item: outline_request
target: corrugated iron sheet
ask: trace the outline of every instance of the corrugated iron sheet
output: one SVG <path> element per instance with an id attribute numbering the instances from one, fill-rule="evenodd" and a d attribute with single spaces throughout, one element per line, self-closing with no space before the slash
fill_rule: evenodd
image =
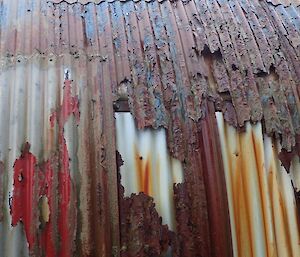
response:
<path id="1" fill-rule="evenodd" d="M 282 138 L 283 148 L 289 151 L 296 145 L 296 135 L 300 135 L 299 100 L 300 65 L 299 58 L 300 37 L 299 22 L 299 7 L 292 5 L 286 6 L 282 4 L 274 5 L 265 1 L 239 1 L 235 0 L 225 1 L 164 1 L 160 3 L 155 1 L 149 3 L 142 1 L 136 3 L 132 1 L 94 4 L 90 3 L 86 4 L 62 2 L 58 4 L 44 1 L 17 1 L 1 0 L 1 56 L 30 56 L 36 53 L 48 55 L 52 53 L 59 55 L 67 52 L 75 57 L 85 55 L 90 59 L 96 59 L 110 67 L 110 79 L 115 98 L 121 86 L 128 87 L 132 111 L 139 122 L 139 128 L 146 126 L 168 126 L 168 112 L 173 108 L 172 114 L 186 109 L 184 116 L 197 120 L 203 116 L 202 98 L 209 97 L 214 100 L 225 115 L 225 119 L 236 126 L 243 126 L 246 121 L 250 120 L 255 122 L 264 119 L 267 135 L 275 135 Z"/>
<path id="2" fill-rule="evenodd" d="M 298 179 L 300 162 L 298 157 L 294 159 L 291 169 L 291 177 L 281 165 L 278 159 L 278 154 L 280 151 L 280 144 L 263 133 L 261 124 L 251 125 L 247 123 L 245 132 L 239 134 L 236 129 L 225 123 L 221 113 L 217 113 L 218 126 L 221 140 L 222 152 L 224 164 L 231 221 L 231 228 L 233 239 L 234 256 L 270 256 L 274 257 L 287 256 L 299 256 L 300 250 L 300 233 L 298 219 L 299 214 L 294 194 L 293 181 L 297 191 L 299 191 L 299 183 Z"/>
<path id="3" fill-rule="evenodd" d="M 124 187 L 124 200 L 120 199 L 121 205 L 121 250 L 123 256 L 166 256 L 167 251 L 171 252 L 172 238 L 176 229 L 173 184 L 183 183 L 183 172 L 181 162 L 169 156 L 166 141 L 166 134 L 163 128 L 156 130 L 151 129 L 137 130 L 133 117 L 130 113 L 116 113 L 117 149 L 123 161 L 123 165 L 120 168 L 121 183 Z M 132 216 L 137 216 L 136 223 Z M 135 225 L 142 228 L 136 229 Z"/>
<path id="4" fill-rule="evenodd" d="M 114 141 L 115 137 L 113 116 L 106 116 L 107 109 L 111 114 L 113 111 L 109 91 L 98 85 L 100 79 L 99 63 L 92 63 L 83 58 L 75 59 L 67 54 L 60 57 L 52 56 L 47 57 L 35 56 L 28 59 L 24 57 L 6 64 L 1 68 L 0 105 L 1 114 L 0 153 L 3 170 L 1 174 L 1 200 L 3 200 L 0 247 L 0 251 L 3 256 L 27 256 L 29 251 L 34 256 L 72 256 L 75 251 L 82 256 L 112 256 L 113 243 L 118 241 L 119 236 L 118 217 L 118 195 L 115 152 Z"/>
<path id="5" fill-rule="evenodd" d="M 146 2 L 120 1 L 82 4 L 77 3 L 24 0 L 0 0 L 0 58 L 1 65 L 0 82 L 0 181 L 4 185 L 0 195 L 2 215 L 0 249 L 7 257 L 27 255 L 72 256 L 75 252 L 80 256 L 135 256 L 136 251 L 146 257 L 148 242 L 158 254 L 171 244 L 174 256 L 232 256 L 229 220 L 221 150 L 215 116 L 215 109 L 222 111 L 226 121 L 238 128 L 243 127 L 248 121 L 263 122 L 266 134 L 280 138 L 285 159 L 291 166 L 296 154 L 300 123 L 299 114 L 299 83 L 300 79 L 299 58 L 299 7 L 292 5 L 276 5 L 259 0 L 249 1 L 159 1 Z M 185 181 L 174 187 L 176 234 L 171 234 L 163 225 L 150 197 L 144 194 L 124 199 L 122 186 L 118 188 L 113 102 L 121 97 L 129 98 L 130 108 L 138 127 L 166 128 L 168 149 L 172 157 L 182 162 Z M 133 231 L 128 224 L 139 228 L 141 216 L 148 225 Z M 120 241 L 128 243 L 129 249 L 120 252 Z M 145 227 L 152 231 L 160 231 L 161 238 L 146 232 Z M 130 248 L 133 237 L 140 248 Z M 285 151 L 293 154 L 287 159 Z"/>
<path id="6" fill-rule="evenodd" d="M 167 151 L 166 133 L 163 128 L 156 130 L 147 129 L 143 130 L 137 130 L 133 117 L 130 113 L 116 113 L 117 149 L 121 156 L 124 163 L 120 168 L 121 182 L 125 190 L 125 196 L 129 198 L 132 193 L 138 194 L 140 191 L 154 198 L 155 205 L 158 212 L 162 218 L 163 223 L 168 225 L 170 230 L 175 231 L 176 229 L 174 213 L 175 213 L 173 199 L 174 197 L 173 184 L 184 183 L 182 166 L 181 162 L 171 157 Z"/>

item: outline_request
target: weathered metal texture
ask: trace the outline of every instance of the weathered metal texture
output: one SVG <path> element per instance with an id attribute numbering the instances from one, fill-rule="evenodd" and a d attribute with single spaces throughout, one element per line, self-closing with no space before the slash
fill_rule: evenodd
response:
<path id="1" fill-rule="evenodd" d="M 300 1 L 298 0 L 267 0 L 267 2 L 272 3 L 272 4 L 277 6 L 280 5 L 288 6 L 293 5 L 296 7 L 299 7 L 300 5 Z"/>
<path id="2" fill-rule="evenodd" d="M 120 169 L 124 163 L 121 155 L 117 152 L 119 195 L 120 212 L 121 234 L 121 244 L 120 255 L 129 257 L 138 256 L 170 256 L 166 254 L 171 241 L 172 234 L 168 229 L 168 225 L 162 225 L 162 219 L 157 212 L 152 197 L 142 192 L 138 194 L 133 194 L 129 197 L 125 197 L 124 188 L 121 183 L 121 178 Z"/>
<path id="3" fill-rule="evenodd" d="M 57 55 L 67 52 L 75 56 L 87 55 L 90 59 L 105 63 L 112 69 L 112 87 L 117 99 L 117 92 L 123 88 L 127 88 L 130 99 L 132 113 L 137 119 L 139 128 L 152 125 L 168 127 L 176 127 L 172 122 L 184 110 L 183 116 L 196 120 L 203 117 L 202 99 L 206 97 L 213 99 L 228 121 L 238 127 L 243 127 L 246 121 L 263 121 L 267 134 L 281 138 L 283 148 L 290 152 L 296 144 L 296 135 L 300 135 L 299 96 L 300 72 L 300 23 L 299 6 L 269 3 L 265 1 L 239 1 L 235 0 L 225 1 L 175 1 L 151 2 L 139 1 L 89 3 L 85 4 L 66 2 L 54 3 L 43 1 L 14 1 L 2 0 L 1 11 L 1 56 L 31 55 L 35 53 L 48 54 L 53 53 Z"/>
<path id="4" fill-rule="evenodd" d="M 221 157 L 212 103 L 223 112 L 226 120 L 237 127 L 243 127 L 249 120 L 255 122 L 262 121 L 267 134 L 280 138 L 283 149 L 289 152 L 294 151 L 300 130 L 299 107 L 299 83 L 300 79 L 299 58 L 299 6 L 274 5 L 265 1 L 232 0 L 226 1 L 159 1 L 148 2 L 121 1 L 83 4 L 62 2 L 57 4 L 45 1 L 22 0 L 16 1 L 2 0 L 0 4 L 1 22 L 0 27 L 1 89 L 0 160 L 4 164 L 3 180 L 3 221 L 0 226 L 1 232 L 6 235 L 1 241 L 0 250 L 10 256 L 26 255 L 28 240 L 31 253 L 38 255 L 46 249 L 66 255 L 75 250 L 81 256 L 112 256 L 112 248 L 118 252 L 119 242 L 115 158 L 113 109 L 112 101 L 124 96 L 129 97 L 130 108 L 139 129 L 147 127 L 166 127 L 168 148 L 172 156 L 183 163 L 185 182 L 174 187 L 177 225 L 177 235 L 173 239 L 174 256 L 231 256 L 231 246 Z M 42 217 L 53 236 L 53 245 L 46 244 L 38 228 L 40 221 L 38 217 Z M 17 200 L 24 191 L 30 195 L 22 205 L 35 206 L 40 203 L 42 210 L 40 215 L 37 208 L 24 214 Z M 10 237 L 19 242 L 14 248 L 8 244 Z M 66 76 L 64 91 L 63 84 L 65 69 L 69 69 L 71 76 Z M 74 226 L 68 228 L 63 219 L 68 219 Z M 47 185 L 52 173 L 54 177 L 52 187 Z M 22 180 L 24 171 L 31 180 Z M 42 176 L 32 177 L 33 169 Z M 12 217 L 17 225 L 11 229 Z M 24 223 L 26 241 L 20 220 Z M 149 203 L 142 206 L 153 206 Z"/>
<path id="5" fill-rule="evenodd" d="M 196 120 L 202 117 L 202 98 L 211 96 L 228 121 L 241 128 L 248 119 L 254 122 L 264 120 L 266 133 L 282 138 L 283 148 L 290 152 L 295 145 L 295 137 L 300 134 L 299 110 L 300 54 L 299 6 L 282 4 L 274 5 L 265 1 L 239 1 L 235 0 L 225 1 L 178 1 L 148 2 L 140 1 L 136 3 L 132 1 L 94 4 L 90 3 L 85 4 L 61 2 L 57 4 L 44 1 L 14 1 L 2 0 L 1 45 L 1 56 L 31 55 L 35 53 L 47 54 L 52 53 L 58 55 L 67 52 L 75 56 L 86 54 L 88 58 L 107 63 L 115 75 L 111 77 L 115 96 L 123 88 L 128 88 L 132 111 L 139 122 L 139 128 L 155 123 L 155 127 L 171 125 L 173 118 L 166 114 L 171 111 L 172 115 L 178 115 L 182 109 L 186 110 L 186 116 Z M 207 81 L 213 82 L 209 87 Z"/>
<path id="6" fill-rule="evenodd" d="M 206 117 L 197 123 L 190 120 L 183 124 L 183 131 L 182 136 L 184 152 L 185 157 L 183 162 L 184 172 L 184 183 L 174 186 L 175 198 L 175 210 L 177 225 L 177 236 L 174 240 L 174 256 L 213 256 L 232 256 L 232 250 L 231 245 L 230 228 L 228 218 L 228 210 L 224 180 L 224 175 L 217 128 L 212 102 L 206 106 Z"/>
<path id="7" fill-rule="evenodd" d="M 184 183 L 178 183 L 181 179 L 172 178 L 172 174 L 181 173 L 175 170 L 163 169 L 166 156 L 166 147 L 164 143 L 163 130 L 153 131 L 141 131 L 135 132 L 133 121 L 130 114 L 117 114 L 118 148 L 121 153 L 124 163 L 121 167 L 121 176 L 127 197 L 124 200 L 122 192 L 120 199 L 121 228 L 122 256 L 158 256 L 171 247 L 172 256 L 228 256 L 232 254 L 226 192 L 224 181 L 219 141 L 213 106 L 211 102 L 206 108 L 207 116 L 198 124 L 191 121 L 187 124 L 182 124 L 183 132 L 181 136 L 183 152 Z M 173 182 L 177 182 L 174 187 L 175 213 L 172 212 L 171 186 Z M 130 194 L 141 191 L 153 197 L 158 210 L 154 210 L 153 199 L 145 194 Z M 150 160 L 158 158 L 157 153 L 160 153 L 158 161 Z M 160 163 L 161 169 L 154 164 Z M 157 217 L 157 211 L 163 219 Z M 175 215 L 175 222 L 170 218 Z M 144 181 L 138 181 L 141 176 Z M 161 225 L 167 223 L 168 227 Z M 135 228 L 140 224 L 140 229 Z"/>
<path id="8" fill-rule="evenodd" d="M 299 256 L 300 250 L 299 242 L 300 238 L 299 225 L 297 221 L 299 199 L 295 199 L 293 183 L 295 187 L 295 192 L 299 192 L 299 171 L 300 163 L 299 158 L 294 158 L 291 168 L 291 177 L 281 165 L 277 157 L 281 147 L 279 143 L 269 137 L 263 132 L 261 123 L 254 125 L 247 123 L 245 132 L 240 133 L 233 127 L 225 123 L 221 113 L 217 113 L 217 117 L 223 158 L 224 163 L 231 222 L 232 238 L 233 242 L 234 256 L 243 256 L 248 257 L 253 256 L 270 256 L 274 257 L 289 256 L 294 257 Z"/>
<path id="9" fill-rule="evenodd" d="M 168 228 L 173 231 L 176 230 L 174 213 L 173 188 L 173 184 L 183 183 L 183 172 L 181 162 L 171 157 L 168 152 L 166 138 L 166 131 L 162 128 L 155 130 L 151 129 L 137 130 L 133 117 L 130 113 L 115 113 L 116 120 L 117 142 L 117 150 L 120 154 L 124 163 L 120 168 L 121 182 L 125 189 L 124 196 L 129 197 L 133 193 L 137 194 L 142 191 L 147 195 L 153 197 L 156 209 L 162 218 L 163 223 L 168 225 Z"/>
<path id="10" fill-rule="evenodd" d="M 118 248 L 119 237 L 118 216 L 118 194 L 114 139 L 114 126 L 112 100 L 109 95 L 111 91 L 103 87 L 103 66 L 97 62 L 90 62 L 85 57 L 75 58 L 67 54 L 63 56 L 34 56 L 29 58 L 21 57 L 2 62 L 0 77 L 1 82 L 0 89 L 0 156 L 1 164 L 0 169 L 1 195 L 0 252 L 2 256 L 71 256 L 113 256 L 112 247 Z M 107 115 L 108 111 L 111 115 L 111 120 Z"/>

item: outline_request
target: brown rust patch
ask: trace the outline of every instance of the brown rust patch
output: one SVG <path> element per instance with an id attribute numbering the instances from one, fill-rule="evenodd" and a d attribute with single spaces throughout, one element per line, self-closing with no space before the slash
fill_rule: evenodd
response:
<path id="1" fill-rule="evenodd" d="M 134 257 L 139 256 L 143 257 L 154 256 L 160 256 L 167 251 L 170 240 L 168 225 L 162 225 L 162 219 L 158 214 L 155 208 L 153 198 L 143 193 L 139 193 L 138 195 L 134 194 L 129 197 L 123 198 L 120 208 L 121 220 L 121 256 L 128 257 Z"/>
<path id="2" fill-rule="evenodd" d="M 185 126 L 186 133 L 185 137 L 187 148 L 184 154 L 184 170 L 185 182 L 174 187 L 175 212 L 177 227 L 177 233 L 172 242 L 172 247 L 174 251 L 174 256 L 207 256 L 211 257 L 226 256 L 232 256 L 232 251 L 226 191 L 224 182 L 224 178 L 221 155 L 219 148 L 217 136 L 216 123 L 214 116 L 214 109 L 211 103 L 206 104 L 206 118 L 197 124 L 191 122 Z"/>
<path id="3" fill-rule="evenodd" d="M 119 194 L 120 215 L 121 235 L 121 251 L 120 255 L 123 257 L 134 257 L 138 256 L 142 257 L 155 256 L 160 256 L 168 251 L 168 247 L 171 243 L 171 237 L 172 233 L 168 229 L 168 225 L 162 225 L 162 219 L 157 212 L 155 208 L 155 204 L 153 198 L 143 193 L 133 194 L 129 197 L 124 197 L 124 189 L 121 183 L 121 176 L 118 169 Z M 117 162 L 118 168 L 124 163 L 119 153 L 117 151 Z"/>
<path id="4" fill-rule="evenodd" d="M 283 166 L 287 172 L 289 172 L 292 161 L 295 156 L 299 156 L 300 159 L 300 135 L 297 135 L 296 140 L 296 144 L 292 151 L 288 151 L 284 149 L 282 149 L 278 156 Z"/>

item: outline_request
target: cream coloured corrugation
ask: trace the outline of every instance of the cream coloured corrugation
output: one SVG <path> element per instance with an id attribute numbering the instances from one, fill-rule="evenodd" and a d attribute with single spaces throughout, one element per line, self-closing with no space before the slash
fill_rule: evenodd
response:
<path id="1" fill-rule="evenodd" d="M 143 192 L 153 197 L 158 213 L 162 216 L 163 222 L 167 224 L 171 230 L 175 230 L 174 221 L 173 190 L 173 184 L 183 182 L 183 174 L 181 162 L 169 156 L 167 149 L 166 138 L 166 131 L 162 128 L 155 130 L 148 129 L 142 130 L 137 130 L 133 117 L 130 113 L 116 113 L 117 149 L 121 155 L 124 162 L 120 169 L 121 177 L 121 182 L 125 189 L 125 196 L 129 196 L 133 193 Z"/>
<path id="2" fill-rule="evenodd" d="M 247 122 L 245 132 L 239 132 L 225 122 L 221 113 L 216 113 L 220 137 L 226 180 L 233 242 L 234 256 L 239 257 L 300 257 L 299 231 L 297 220 L 296 206 L 292 184 L 292 178 L 282 167 L 278 158 L 278 154 L 280 151 L 280 145 L 269 137 L 263 134 L 262 127 L 260 123 L 253 125 Z M 299 160 L 295 159 L 291 169 L 291 173 L 299 186 Z"/>

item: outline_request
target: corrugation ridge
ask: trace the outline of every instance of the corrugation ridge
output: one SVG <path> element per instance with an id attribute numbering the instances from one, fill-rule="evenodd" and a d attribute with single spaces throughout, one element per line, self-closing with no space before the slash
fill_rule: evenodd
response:
<path id="1" fill-rule="evenodd" d="M 158 58 L 157 48 L 154 40 L 154 36 L 153 27 L 150 20 L 150 16 L 148 11 L 148 7 L 145 2 L 140 2 L 136 4 L 137 16 L 139 23 L 139 29 L 142 42 L 143 46 L 144 55 L 145 59 L 144 60 L 146 72 L 146 79 L 147 89 L 152 100 L 153 110 L 155 117 L 155 122 L 154 126 L 155 128 L 168 126 L 168 119 L 165 108 L 165 105 L 163 101 L 163 93 L 161 77 L 160 72 L 161 67 Z"/>
<path id="2" fill-rule="evenodd" d="M 230 0 L 229 3 L 232 10 L 236 15 L 237 20 L 238 24 L 242 25 L 241 27 L 243 32 L 242 34 L 244 37 L 245 42 L 247 42 L 247 49 L 253 68 L 254 73 L 258 73 L 261 71 L 265 71 L 265 69 L 259 50 L 258 46 L 249 24 L 244 14 L 244 12 L 238 0 Z"/>
<path id="3" fill-rule="evenodd" d="M 227 27 L 234 43 L 234 47 L 237 57 L 238 63 L 238 67 L 240 71 L 245 84 L 246 96 L 250 110 L 251 120 L 256 121 L 261 120 L 262 116 L 262 108 L 259 97 L 257 86 L 254 79 L 254 71 L 251 63 L 251 59 L 247 49 L 247 42 L 245 42 L 243 34 L 242 26 L 239 26 L 234 14 L 230 6 L 230 4 L 225 1 L 218 1 L 221 5 L 224 16 L 228 15 L 229 19 Z"/>
<path id="4" fill-rule="evenodd" d="M 273 56 L 271 54 L 270 46 L 266 40 L 266 36 L 263 32 L 256 15 L 255 14 L 255 10 L 253 7 L 253 1 L 242 0 L 240 3 L 242 7 L 245 12 L 245 16 L 247 19 L 248 23 L 255 38 L 260 54 L 263 58 L 262 59 L 267 72 L 268 72 L 270 68 L 274 62 Z"/>
<path id="5" fill-rule="evenodd" d="M 211 14 L 215 13 L 216 14 L 213 18 L 215 24 L 216 30 L 220 38 L 221 50 L 222 59 L 224 60 L 225 64 L 229 77 L 230 88 L 229 89 L 232 101 L 237 113 L 237 121 L 240 126 L 246 121 L 250 119 L 250 108 L 246 97 L 246 93 L 247 87 L 241 84 L 243 74 L 238 62 L 236 54 L 236 45 L 232 37 L 229 32 L 227 25 L 220 10 L 220 7 L 218 3 L 214 1 L 210 1 L 208 5 Z"/>
<path id="6" fill-rule="evenodd" d="M 132 73 L 132 80 L 130 84 L 129 90 L 129 96 L 131 97 L 132 105 L 132 110 L 138 123 L 138 128 L 141 128 L 153 125 L 155 118 L 152 112 L 153 105 L 151 103 L 151 96 L 148 94 L 146 86 L 146 76 L 144 68 L 144 54 L 141 45 L 143 41 L 140 38 L 140 34 L 134 4 L 133 2 L 125 2 L 122 6 L 123 15 L 125 19 L 126 29 L 128 44 L 129 60 L 131 65 Z"/>
<path id="7" fill-rule="evenodd" d="M 273 97 L 275 98 L 275 102 L 278 113 L 279 119 L 281 123 L 285 125 L 283 137 L 286 141 L 292 141 L 291 145 L 296 144 L 293 142 L 294 134 L 294 129 L 292 124 L 292 120 L 289 110 L 286 105 L 287 99 L 284 94 L 281 94 L 282 90 L 282 87 L 278 85 L 276 81 L 269 83 L 271 90 L 273 90 Z M 265 58 L 270 54 L 270 50 L 264 54 L 263 50 L 264 48 L 269 49 L 268 42 L 267 44 L 266 39 L 261 37 L 260 35 L 264 36 L 262 32 L 258 32 L 258 35 L 255 31 L 260 29 L 259 23 L 255 17 L 253 17 L 255 23 L 251 24 L 253 32 L 256 36 L 256 40 L 260 48 L 260 51 Z M 266 69 L 268 70 L 270 69 L 274 62 L 272 55 Z M 243 8 L 246 9 L 250 4 L 243 4 Z M 252 22 L 252 15 L 248 21 Z M 291 143 L 282 143 L 288 145 Z M 289 99 L 294 96 L 290 95 Z M 284 87 L 284 83 L 280 84 Z M 252 14 L 253 12 L 253 10 L 250 10 Z M 269 74 L 272 71 L 268 71 Z M 244 1 L 240 2 L 243 3 Z M 286 90 L 283 91 L 286 92 Z"/>
<path id="8" fill-rule="evenodd" d="M 187 118 L 197 121 L 205 116 L 203 109 L 202 99 L 206 97 L 207 93 L 206 91 L 207 85 L 203 83 L 202 76 L 204 75 L 203 66 L 203 60 L 198 59 L 198 54 L 195 50 L 196 45 L 192 33 L 183 3 L 181 2 L 173 6 L 173 15 L 171 15 L 175 17 L 176 24 L 175 28 L 178 55 L 179 59 L 179 63 L 183 62 L 186 64 L 184 68 L 181 64 L 180 67 L 184 74 L 183 81 L 183 86 L 184 88 L 183 93 L 185 94 L 187 109 Z"/>
<path id="9" fill-rule="evenodd" d="M 300 36 L 299 32 L 300 28 L 297 29 L 289 18 L 289 16 L 287 12 L 286 13 L 286 8 L 282 7 L 284 6 L 279 6 L 275 8 L 275 9 L 278 15 L 280 15 L 280 19 L 287 32 L 287 38 L 288 38 L 291 45 L 292 46 L 299 49 L 300 47 Z"/>
<path id="10" fill-rule="evenodd" d="M 114 49 L 116 66 L 117 84 L 117 89 L 120 95 L 123 94 L 128 95 L 127 88 L 127 82 L 132 81 L 131 74 L 129 59 L 128 54 L 127 39 L 124 22 L 124 17 L 122 14 L 122 10 L 119 2 L 115 2 L 110 5 L 109 6 L 111 14 L 111 19 L 113 39 L 112 40 Z M 125 92 L 119 92 L 119 91 L 123 90 L 124 88 Z"/>
<path id="11" fill-rule="evenodd" d="M 219 36 L 217 33 L 211 17 L 206 4 L 205 5 L 205 1 L 198 0 L 194 0 L 196 7 L 205 30 L 206 37 L 208 41 L 208 45 L 211 52 L 213 53 L 221 49 L 220 43 L 219 40 Z"/>
<path id="12" fill-rule="evenodd" d="M 181 151 L 179 146 L 183 144 L 182 129 L 182 125 L 180 121 L 180 112 L 181 108 L 180 101 L 176 87 L 176 77 L 173 60 L 171 57 L 170 43 L 168 39 L 167 31 L 163 17 L 160 4 L 156 2 L 149 3 L 148 10 L 152 25 L 156 45 L 159 58 L 159 63 L 161 75 L 161 81 L 163 88 L 163 96 L 165 101 L 164 105 L 168 113 L 170 113 L 170 117 L 168 127 L 168 129 L 172 132 L 167 134 L 168 138 L 168 145 L 170 152 L 173 156 L 179 156 Z"/>

